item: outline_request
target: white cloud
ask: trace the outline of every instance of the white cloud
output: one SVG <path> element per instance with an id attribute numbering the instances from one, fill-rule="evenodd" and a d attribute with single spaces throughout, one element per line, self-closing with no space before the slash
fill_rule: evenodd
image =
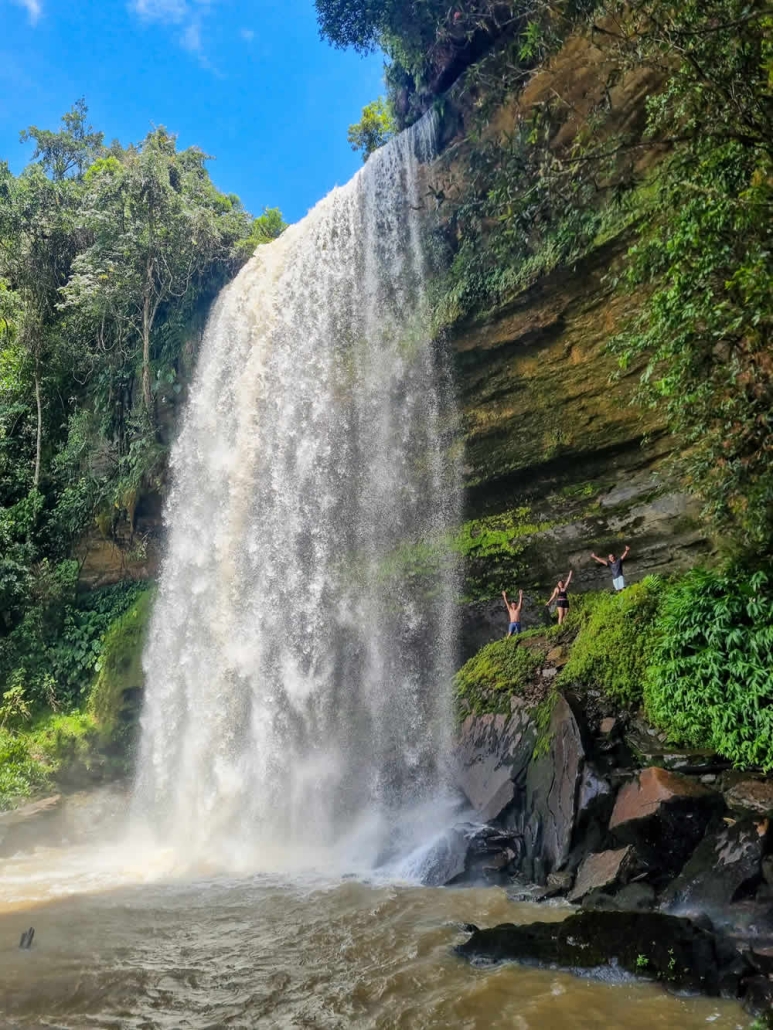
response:
<path id="1" fill-rule="evenodd" d="M 242 39 L 249 43 L 253 41 L 255 37 L 255 31 L 251 29 L 245 28 L 240 29 L 240 35 Z"/>
<path id="2" fill-rule="evenodd" d="M 181 39 L 181 45 L 187 50 L 198 53 L 202 51 L 201 26 L 200 21 L 193 21 L 187 25 L 183 32 Z"/>
<path id="3" fill-rule="evenodd" d="M 17 5 L 23 7 L 28 13 L 30 21 L 34 26 L 42 15 L 42 6 L 40 0 L 13 0 Z"/>
<path id="4" fill-rule="evenodd" d="M 211 65 L 204 55 L 203 28 L 203 18 L 216 0 L 129 0 L 129 9 L 146 22 L 172 25 L 180 28 L 179 43 L 184 49 L 197 56 L 202 65 L 211 69 Z"/>
<path id="5" fill-rule="evenodd" d="M 189 13 L 189 6 L 186 0 L 134 0 L 130 4 L 130 8 L 144 20 L 178 24 L 184 21 Z"/>

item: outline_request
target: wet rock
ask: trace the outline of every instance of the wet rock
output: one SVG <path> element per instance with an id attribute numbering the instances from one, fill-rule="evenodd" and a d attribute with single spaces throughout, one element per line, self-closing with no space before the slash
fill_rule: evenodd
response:
<path id="1" fill-rule="evenodd" d="M 536 738 L 536 730 L 527 710 L 522 706 L 516 706 L 509 717 L 505 715 L 467 716 L 461 728 L 458 747 L 457 783 L 471 804 L 477 817 L 484 822 L 492 821 L 510 804 L 516 793 L 516 781 L 525 779 L 526 770 L 531 760 Z"/>
<path id="2" fill-rule="evenodd" d="M 546 883 L 547 873 L 565 868 L 570 853 L 578 806 L 578 789 L 583 770 L 585 754 L 579 725 L 564 696 L 559 696 L 553 710 L 550 727 L 550 743 L 548 753 L 530 763 L 527 772 L 525 794 L 519 809 L 511 822 L 513 829 L 522 840 L 524 849 L 520 861 L 521 874 L 537 883 Z"/>
<path id="3" fill-rule="evenodd" d="M 613 839 L 620 844 L 635 844 L 641 857 L 653 869 L 653 877 L 659 882 L 664 882 L 678 873 L 704 835 L 711 820 L 723 805 L 721 796 L 695 780 L 657 767 L 649 767 L 622 788 L 618 794 L 608 827 Z"/>
<path id="4" fill-rule="evenodd" d="M 568 663 L 569 658 L 567 649 L 561 646 L 557 646 L 548 651 L 546 657 L 546 661 L 557 668 L 561 668 Z"/>
<path id="5" fill-rule="evenodd" d="M 654 910 L 656 898 L 655 890 L 649 884 L 638 882 L 629 884 L 613 894 L 606 893 L 603 889 L 593 890 L 582 900 L 582 909 L 611 911 L 645 912 Z"/>
<path id="6" fill-rule="evenodd" d="M 773 855 L 767 855 L 762 859 L 761 868 L 761 873 L 766 884 L 773 885 Z"/>
<path id="7" fill-rule="evenodd" d="M 607 888 L 627 881 L 637 868 L 637 862 L 635 850 L 631 845 L 621 849 L 591 854 L 586 857 L 579 868 L 574 887 L 567 897 L 570 902 L 577 902 L 594 889 Z"/>
<path id="8" fill-rule="evenodd" d="M 547 877 L 547 887 L 550 889 L 562 894 L 567 892 L 572 888 L 575 878 L 572 872 L 566 870 L 564 871 L 550 873 Z"/>
<path id="9" fill-rule="evenodd" d="M 773 817 L 773 780 L 745 779 L 737 782 L 724 792 L 724 798 L 729 809 L 742 815 L 754 815 L 766 817 Z"/>
<path id="10" fill-rule="evenodd" d="M 498 884 L 505 881 L 505 871 L 518 856 L 519 844 L 512 835 L 490 826 L 463 824 L 450 829 L 436 841 L 425 857 L 420 874 L 421 882 L 428 886 L 439 886 L 477 883 Z"/>
<path id="11" fill-rule="evenodd" d="M 773 980 L 770 976 L 758 975 L 745 980 L 743 987 L 743 999 L 744 1009 L 751 1015 L 757 1017 L 767 1017 L 767 1023 L 762 1025 L 773 1026 Z"/>
<path id="12" fill-rule="evenodd" d="M 655 904 L 656 896 L 654 888 L 648 884 L 640 882 L 628 884 L 614 894 L 614 900 L 618 908 L 623 911 L 651 911 Z"/>
<path id="13" fill-rule="evenodd" d="M 680 874 L 666 890 L 661 900 L 663 910 L 683 912 L 689 914 L 706 910 L 715 920 L 727 918 L 721 915 L 731 903 L 743 896 L 758 885 L 762 878 L 762 861 L 764 853 L 764 842 L 755 823 L 750 821 L 735 823 L 710 834 L 700 843 Z"/>
<path id="14" fill-rule="evenodd" d="M 728 942 L 698 927 L 690 920 L 648 912 L 605 912 L 583 911 L 561 923 L 504 924 L 473 933 L 467 942 L 457 947 L 457 952 L 469 960 L 490 962 L 515 961 L 580 971 L 618 969 L 649 979 L 657 979 L 674 988 L 696 990 L 711 995 L 727 994 L 738 996 L 742 991 L 744 978 L 756 974 L 748 961 Z"/>
<path id="15" fill-rule="evenodd" d="M 646 819 L 659 813 L 663 806 L 678 800 L 704 798 L 711 795 L 710 791 L 703 785 L 678 774 L 656 767 L 650 767 L 643 770 L 635 779 L 624 786 L 619 793 L 610 822 L 610 829 L 619 828 L 633 821 Z"/>
<path id="16" fill-rule="evenodd" d="M 618 725 L 618 719 L 611 717 L 602 719 L 599 727 L 600 733 L 606 736 L 611 735 Z"/>

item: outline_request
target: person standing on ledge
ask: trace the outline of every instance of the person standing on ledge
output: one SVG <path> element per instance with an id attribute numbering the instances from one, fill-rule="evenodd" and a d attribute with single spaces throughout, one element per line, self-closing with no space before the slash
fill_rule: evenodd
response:
<path id="1" fill-rule="evenodd" d="M 598 557 L 595 553 L 591 553 L 591 557 L 600 564 L 609 567 L 612 574 L 615 591 L 619 592 L 625 589 L 625 582 L 623 570 L 623 564 L 630 551 L 630 546 L 626 545 L 625 549 L 619 558 L 615 558 L 615 555 L 610 553 L 607 560 Z"/>
<path id="2" fill-rule="evenodd" d="M 559 580 L 546 606 L 548 608 L 555 598 L 559 626 L 563 624 L 569 609 L 569 603 L 567 593 L 573 574 L 573 570 L 571 570 L 565 580 Z"/>
<path id="3" fill-rule="evenodd" d="M 502 594 L 508 613 L 510 622 L 508 628 L 507 637 L 514 635 L 519 635 L 521 632 L 521 624 L 520 620 L 523 601 L 523 591 L 519 589 L 519 597 L 517 606 L 514 602 L 509 601 L 507 597 L 506 591 L 503 590 Z"/>

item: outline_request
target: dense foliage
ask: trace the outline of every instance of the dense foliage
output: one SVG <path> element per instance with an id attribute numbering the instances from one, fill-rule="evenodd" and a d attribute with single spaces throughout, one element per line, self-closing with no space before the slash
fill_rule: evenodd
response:
<path id="1" fill-rule="evenodd" d="M 773 625 L 770 614 L 773 603 L 773 576 L 761 570 L 751 574 L 738 568 L 723 573 L 695 570 L 668 590 L 654 625 L 654 648 L 645 681 L 645 705 L 649 716 L 677 742 L 712 749 L 741 766 L 759 766 L 768 771 L 773 770 Z"/>
<path id="2" fill-rule="evenodd" d="M 645 291 L 648 298 L 630 328 L 616 344 L 623 364 L 646 358 L 642 397 L 654 404 L 666 403 L 673 428 L 683 435 L 688 446 L 682 465 L 687 477 L 706 502 L 706 511 L 721 526 L 748 543 L 767 545 L 773 536 L 773 246 L 773 10 L 761 0 L 695 0 L 677 5 L 648 0 L 631 11 L 622 4 L 615 6 L 620 21 L 615 46 L 625 65 L 668 68 L 665 87 L 649 103 L 648 139 L 667 143 L 671 152 L 658 172 L 656 198 L 640 242 L 631 251 L 625 282 L 634 291 Z"/>
<path id="3" fill-rule="evenodd" d="M 55 131 L 31 127 L 21 136 L 36 143 L 31 164 L 17 177 L 0 163 L 0 695 L 20 713 L 44 706 L 68 709 L 78 704 L 90 683 L 108 625 L 130 605 L 136 591 L 131 585 L 83 598 L 77 595 L 78 563 L 71 558 L 73 543 L 91 528 L 111 538 L 122 523 L 127 546 L 142 549 L 142 539 L 133 538 L 137 500 L 160 485 L 172 421 L 190 363 L 191 342 L 215 293 L 238 269 L 255 246 L 275 238 L 286 228 L 279 211 L 271 208 L 253 220 L 236 197 L 216 190 L 206 169 L 207 156 L 195 147 L 179 151 L 174 137 L 160 127 L 135 146 L 104 145 L 103 136 L 89 125 L 86 105 L 79 100 Z"/>
<path id="4" fill-rule="evenodd" d="M 571 649 L 569 660 L 561 672 L 560 681 L 589 688 L 601 688 L 607 697 L 622 706 L 637 705 L 641 702 L 643 685 L 649 656 L 650 629 L 665 584 L 656 577 L 649 577 L 619 593 L 602 593 L 583 596 L 577 608 L 576 620 L 578 632 Z"/>

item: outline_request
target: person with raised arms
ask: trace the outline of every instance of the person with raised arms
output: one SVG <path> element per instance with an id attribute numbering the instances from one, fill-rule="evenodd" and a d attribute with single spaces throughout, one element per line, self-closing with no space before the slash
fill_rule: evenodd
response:
<path id="1" fill-rule="evenodd" d="M 503 590 L 502 594 L 509 617 L 509 623 L 507 637 L 520 634 L 521 630 L 521 612 L 523 601 L 523 591 L 519 589 L 519 597 L 517 605 L 513 602 L 508 600 L 507 593 Z"/>

